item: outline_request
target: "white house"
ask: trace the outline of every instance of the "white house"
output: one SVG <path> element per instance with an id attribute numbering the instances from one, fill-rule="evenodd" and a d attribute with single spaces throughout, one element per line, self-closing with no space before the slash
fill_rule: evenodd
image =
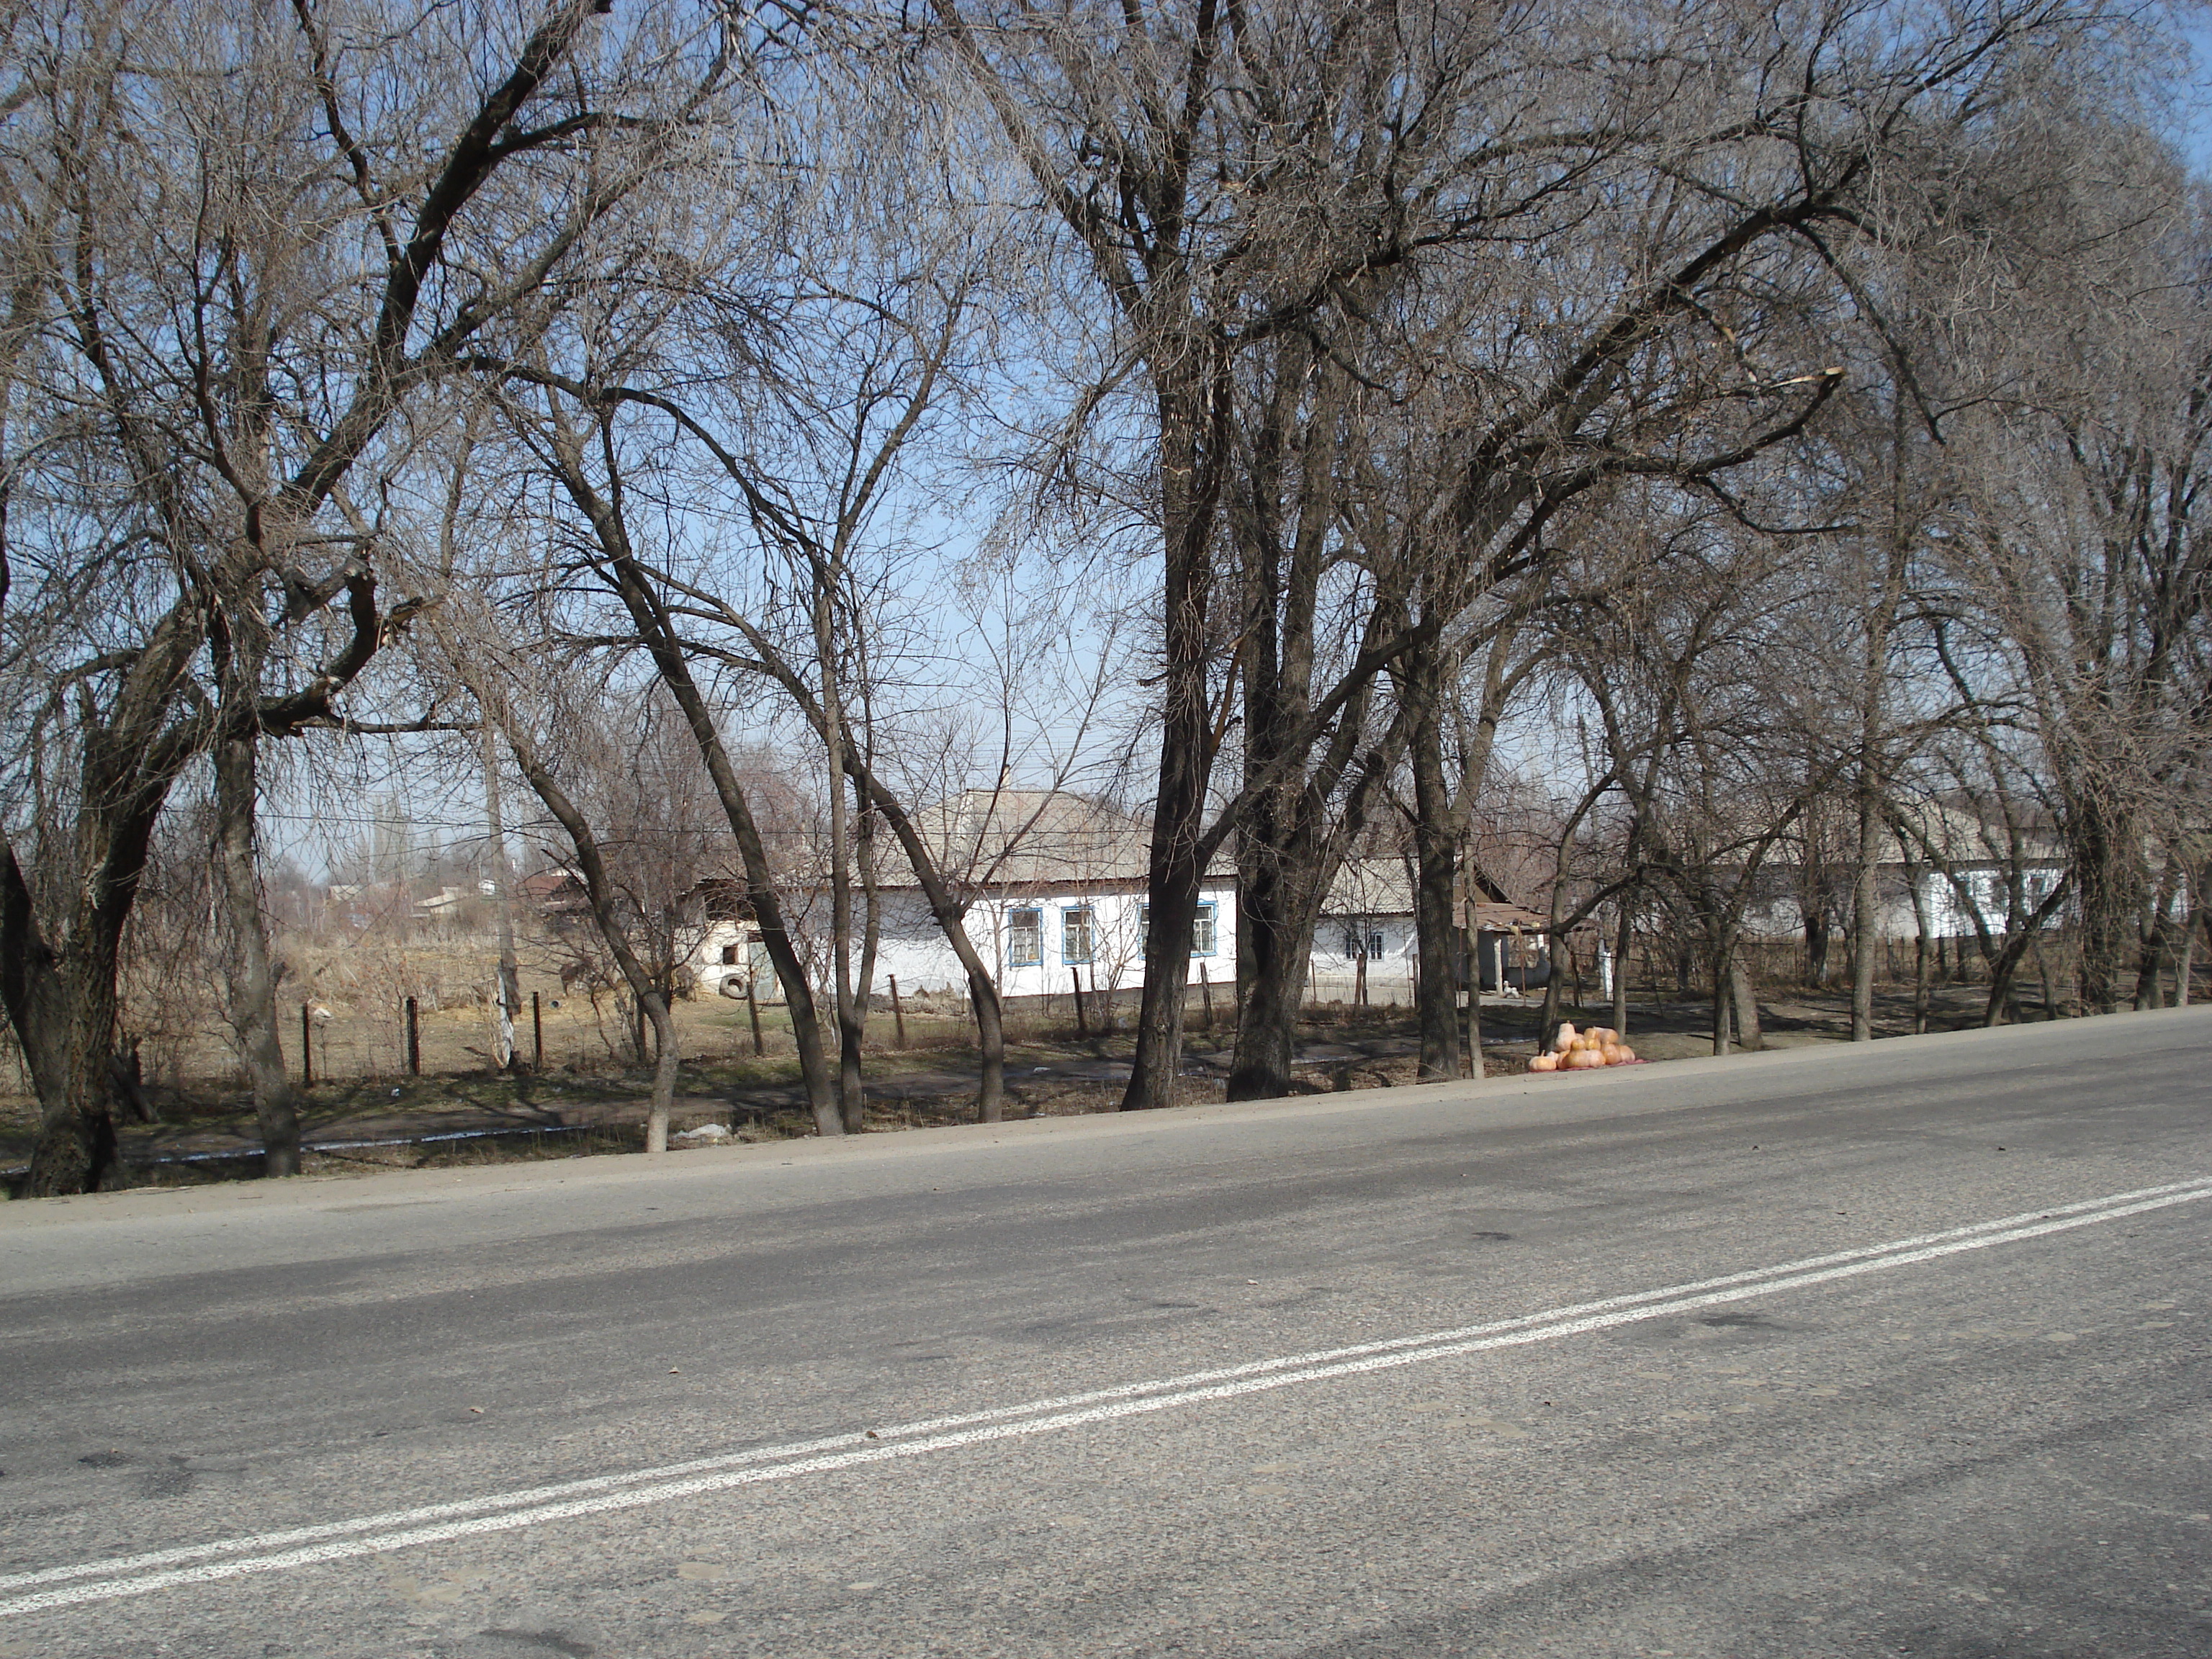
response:
<path id="1" fill-rule="evenodd" d="M 969 899 L 965 928 L 979 955 L 994 969 L 1002 998 L 1131 994 L 1143 987 L 1150 826 L 1142 817 L 1067 791 L 973 790 L 917 814 L 916 825 L 944 876 Z M 1337 876 L 1316 930 L 1310 964 L 1313 993 L 1322 1000 L 1352 1001 L 1362 988 L 1370 1003 L 1411 1002 L 1417 957 L 1409 876 L 1401 859 L 1349 860 Z M 881 925 L 873 980 L 874 994 L 886 996 L 895 978 L 903 996 L 942 990 L 965 995 L 966 977 L 904 859 L 887 854 L 879 838 Z M 714 903 L 691 964 L 702 987 L 742 997 L 747 982 L 765 1002 L 781 995 L 744 905 L 728 892 Z M 1237 971 L 1235 871 L 1224 859 L 1206 872 L 1191 945 L 1186 984 L 1233 987 Z"/>
<path id="2" fill-rule="evenodd" d="M 1334 879 L 1316 930 L 1310 960 L 1311 990 L 1317 1000 L 1352 1002 L 1363 996 L 1370 1004 L 1410 1004 L 1413 1000 L 1418 955 L 1411 876 L 1402 859 L 1357 858 L 1346 860 Z"/>
<path id="3" fill-rule="evenodd" d="M 1402 856 L 1347 860 L 1333 884 L 1310 956 L 1312 993 L 1319 1001 L 1353 1001 L 1363 994 L 1369 1004 L 1411 1004 L 1415 995 L 1419 949 L 1413 898 L 1413 873 Z M 1505 899 L 1503 890 L 1480 869 L 1467 863 L 1456 873 L 1453 908 L 1460 951 L 1475 952 L 1474 964 L 1483 992 L 1530 990 L 1545 983 L 1547 948 L 1542 940 L 1547 917 Z"/>
<path id="4" fill-rule="evenodd" d="M 973 790 L 917 814 L 916 826 L 945 878 L 969 901 L 964 927 L 977 952 L 993 969 L 1003 999 L 1128 994 L 1143 987 L 1150 825 L 1139 817 L 1070 792 Z M 1334 881 L 1315 935 L 1310 963 L 1310 994 L 1323 1001 L 1411 1004 L 1418 957 L 1410 871 L 1401 856 L 1349 859 Z M 895 979 L 902 997 L 939 991 L 965 996 L 966 976 L 906 862 L 878 838 L 880 923 L 872 994 L 886 997 Z M 736 885 L 713 883 L 693 969 L 702 988 L 742 997 L 748 983 L 764 1003 L 781 994 Z M 1186 984 L 1233 987 L 1237 971 L 1235 871 L 1224 860 L 1207 871 L 1188 961 Z M 1511 934 L 1511 961 L 1498 957 L 1517 986 L 1527 964 L 1517 937 L 1544 919 L 1510 904 L 1479 875 L 1462 912 L 1488 946 Z"/>
<path id="5" fill-rule="evenodd" d="M 973 790 L 916 815 L 916 825 L 942 875 L 969 901 L 964 927 L 978 954 L 993 967 L 1003 999 L 1130 992 L 1143 986 L 1150 827 L 1144 820 L 1098 801 L 1062 791 Z M 879 838 L 881 927 L 872 988 L 886 996 L 894 979 L 904 996 L 945 989 L 965 994 L 966 973 L 929 908 L 917 878 L 886 837 Z M 764 1001 L 780 994 L 749 915 L 737 904 L 709 922 L 691 962 L 701 984 L 740 996 L 748 980 Z M 1234 983 L 1234 878 L 1225 868 L 1208 872 L 1192 941 L 1187 982 Z"/>
<path id="6" fill-rule="evenodd" d="M 2006 825 L 1955 799 L 1917 804 L 1910 842 L 1886 827 L 1881 834 L 1876 871 L 1877 909 L 1873 933 L 1877 939 L 1915 938 L 1923 915 L 1930 939 L 1971 939 L 1977 934 L 1976 915 L 1992 933 L 2005 933 L 2012 910 L 2010 880 L 2017 857 L 2023 910 L 2033 914 L 2063 877 L 2067 863 L 2064 848 L 2047 830 L 2038 825 L 2021 831 L 2016 850 Z M 1805 873 L 1786 857 L 1771 858 L 1757 877 L 1759 895 L 1745 910 L 1745 936 L 1754 940 L 1785 939 L 1802 934 L 1805 921 Z M 1850 870 L 1839 866 L 1828 875 L 1823 897 L 1839 921 L 1848 913 Z M 2056 927 L 2066 919 L 2063 912 L 2049 917 L 2045 926 Z"/>
<path id="7" fill-rule="evenodd" d="M 973 790 L 917 816 L 917 826 L 945 876 L 970 899 L 965 929 L 978 952 L 995 972 L 1002 998 L 1066 994 L 1074 988 L 1109 995 L 1142 988 L 1148 913 L 1146 895 L 1151 830 L 1143 818 L 1066 791 Z M 876 988 L 885 994 L 894 976 L 903 991 L 965 988 L 965 975 L 928 908 L 917 881 L 901 862 L 885 872 L 883 924 L 876 969 Z M 1186 982 L 1234 983 L 1234 878 L 1225 868 L 1207 872 L 1191 943 Z"/>

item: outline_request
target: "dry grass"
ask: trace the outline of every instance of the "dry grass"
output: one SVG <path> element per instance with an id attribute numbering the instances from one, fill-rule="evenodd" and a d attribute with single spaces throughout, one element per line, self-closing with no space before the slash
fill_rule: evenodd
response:
<path id="1" fill-rule="evenodd" d="M 325 1175 L 567 1158 L 641 1149 L 647 1074 L 623 1049 L 611 996 L 563 998 L 558 1010 L 541 983 L 548 1068 L 495 1074 L 489 1068 L 488 1009 L 469 1000 L 422 1009 L 422 1076 L 400 1071 L 397 1032 L 368 1038 L 368 1000 L 325 1002 L 338 1078 L 323 1073 L 301 1098 L 308 1133 L 393 1143 L 309 1152 L 306 1172 Z M 760 1010 L 766 1054 L 755 1054 L 745 1007 L 718 999 L 679 1003 L 676 1012 L 685 1049 L 676 1128 L 720 1121 L 744 1139 L 791 1139 L 814 1132 L 799 1097 L 796 1056 L 781 1009 Z M 905 1000 L 906 1048 L 899 1048 L 888 1009 L 871 1022 L 869 1128 L 875 1132 L 973 1122 L 977 1051 L 961 1002 L 944 995 Z M 204 1033 L 185 1084 L 155 1090 L 163 1123 L 125 1133 L 140 1180 L 162 1185 L 256 1175 L 256 1154 L 146 1165 L 149 1158 L 252 1142 L 252 1106 L 217 1040 Z M 1025 1008 L 1008 1018 L 1008 1117 L 1079 1115 L 1116 1109 L 1123 1085 L 1097 1066 L 1130 1056 L 1127 1010 L 1113 1032 L 1074 1031 L 1071 1009 Z M 1294 1073 L 1293 1094 L 1407 1085 L 1416 1081 L 1411 1013 L 1402 1008 L 1329 1006 L 1308 1009 L 1300 1035 L 1311 1059 Z M 1762 995 L 1769 1047 L 1786 1047 L 1848 1037 L 1848 1000 L 1831 991 L 1795 986 Z M 1639 1054 L 1656 1061 L 1710 1054 L 1707 1006 L 1686 1000 L 1634 1004 L 1629 1031 Z M 1486 1075 L 1523 1073 L 1535 1048 L 1537 1006 L 1483 1010 Z M 21 1091 L 0 1103 L 0 1158 L 12 1164 L 27 1152 L 36 1115 Z M 1934 1024 L 1940 1030 L 1978 1023 L 1983 991 L 1961 985 L 1938 995 Z M 1910 993 L 1886 987 L 1876 1006 L 1881 1035 L 1910 1029 Z M 458 964 L 424 950 L 409 957 L 409 970 L 453 992 Z M 1206 1031 L 1193 1010 L 1192 1047 L 1224 1060 L 1233 1031 Z M 1224 1091 L 1218 1076 L 1182 1079 L 1185 1103 L 1220 1102 Z M 1567 1008 L 1576 1023 L 1611 1023 L 1609 1008 Z M 358 1045 L 358 1068 L 347 1074 L 348 1036 Z M 526 1022 L 520 1053 L 532 1053 Z"/>

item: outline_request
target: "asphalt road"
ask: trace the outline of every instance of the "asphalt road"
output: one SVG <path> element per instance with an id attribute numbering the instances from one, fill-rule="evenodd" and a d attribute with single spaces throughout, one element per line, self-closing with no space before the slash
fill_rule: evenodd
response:
<path id="1" fill-rule="evenodd" d="M 2212 1655 L 2212 1009 L 1586 1074 L 680 1154 L 0 1206 L 0 1656 L 380 1656 L 1064 1655 L 1927 1656 L 1958 1659 Z"/>

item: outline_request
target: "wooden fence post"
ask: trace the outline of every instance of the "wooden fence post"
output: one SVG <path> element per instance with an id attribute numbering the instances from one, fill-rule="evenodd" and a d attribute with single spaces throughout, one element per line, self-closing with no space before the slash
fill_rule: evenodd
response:
<path id="1" fill-rule="evenodd" d="M 1071 981 L 1078 1036 L 1081 1038 L 1088 1036 L 1080 980 L 1079 969 L 1071 966 Z"/>
<path id="2" fill-rule="evenodd" d="M 890 994 L 895 1021 L 895 1047 L 903 1051 L 908 1046 L 907 1032 L 904 1024 L 902 1002 L 896 975 L 889 976 Z"/>
<path id="3" fill-rule="evenodd" d="M 544 1054 L 540 993 L 534 989 L 532 994 L 532 1006 L 534 1055 L 533 1071 L 543 1073 Z"/>
<path id="4" fill-rule="evenodd" d="M 419 1020 L 417 999 L 410 994 L 404 1000 L 404 1042 L 407 1069 L 410 1075 L 420 1075 Z"/>
<path id="5" fill-rule="evenodd" d="M 745 999 L 749 1016 L 754 1053 L 757 1057 L 764 1055 L 765 1050 L 761 1023 L 752 976 L 749 974 L 746 980 Z"/>
<path id="6" fill-rule="evenodd" d="M 1211 1035 L 1214 1027 L 1214 1018 L 1207 964 L 1202 960 L 1200 964 L 1201 997 L 1205 1030 Z"/>
<path id="7" fill-rule="evenodd" d="M 310 1005 L 304 1001 L 301 1006 L 301 1079 L 303 1088 L 312 1086 L 314 1080 L 313 1057 L 313 1034 Z"/>

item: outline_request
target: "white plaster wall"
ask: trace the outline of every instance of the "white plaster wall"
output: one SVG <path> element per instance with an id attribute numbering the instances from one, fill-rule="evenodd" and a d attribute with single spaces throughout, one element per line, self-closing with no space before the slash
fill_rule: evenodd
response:
<path id="1" fill-rule="evenodd" d="M 1143 982 L 1140 910 L 1145 900 L 1139 894 L 1065 890 L 1029 896 L 980 900 L 969 909 L 965 926 L 978 953 L 996 972 L 1002 998 L 1067 994 L 1073 973 L 1079 971 L 1084 991 L 1138 988 Z M 949 988 L 965 993 L 965 978 L 956 956 L 919 896 L 886 895 L 875 980 L 876 989 L 887 995 L 889 978 L 896 975 L 902 993 Z M 1212 984 L 1233 983 L 1235 975 L 1233 893 L 1225 886 L 1202 889 L 1201 902 L 1215 905 L 1214 952 L 1191 961 L 1188 982 L 1198 984 L 1201 964 Z M 1031 964 L 1009 963 L 1006 912 L 1022 908 L 1042 911 L 1041 960 Z M 1091 960 L 1077 967 L 1065 960 L 1065 913 L 1087 906 L 1094 914 Z"/>
<path id="2" fill-rule="evenodd" d="M 1084 991 L 1140 988 L 1143 980 L 1139 893 L 1091 893 L 1068 889 L 1036 896 L 979 900 L 968 912 L 965 927 L 980 957 L 996 971 L 1002 998 L 1068 994 L 1073 967 L 1064 959 L 1065 913 L 1087 905 L 1094 913 L 1092 958 L 1079 967 Z M 948 989 L 964 996 L 967 977 L 920 892 L 902 890 L 885 893 L 872 990 L 885 997 L 895 977 L 902 996 Z M 690 960 L 703 991 L 713 994 L 726 975 L 746 971 L 748 924 L 714 923 Z M 1212 985 L 1233 985 L 1236 973 L 1233 890 L 1224 884 L 1201 889 L 1201 902 L 1215 906 L 1214 951 L 1191 959 L 1187 983 L 1199 984 L 1201 967 Z M 1013 965 L 1007 961 L 1006 911 L 1030 908 L 1042 912 L 1041 961 Z M 772 975 L 763 975 L 755 988 L 764 1002 L 779 997 Z M 721 964 L 721 949 L 737 945 L 740 961 L 733 966 Z"/>
<path id="3" fill-rule="evenodd" d="M 1320 1000 L 1351 1000 L 1358 975 L 1356 957 L 1346 951 L 1346 936 L 1364 919 L 1367 932 L 1382 934 L 1382 950 L 1379 955 L 1370 954 L 1366 965 L 1367 994 L 1370 1003 L 1395 1000 L 1410 1003 L 1418 950 L 1412 916 L 1387 915 L 1359 919 L 1324 915 L 1316 927 L 1310 963 L 1315 991 Z"/>
<path id="4" fill-rule="evenodd" d="M 902 997 L 949 988 L 965 994 L 965 975 L 919 892 L 895 891 L 883 895 L 883 916 L 871 993 L 888 997 L 890 980 L 896 979 Z M 972 916 L 969 929 L 971 939 L 975 937 Z"/>
<path id="5" fill-rule="evenodd" d="M 1948 879 L 1933 872 L 1923 877 L 1923 890 L 1932 937 L 1971 938 L 1975 934 L 1973 915 L 1977 909 L 1991 932 L 2002 933 L 2006 926 L 2008 902 L 2008 884 L 2004 872 L 1992 869 L 1963 872 L 1972 908 Z M 2023 872 L 2023 891 L 2029 910 L 2047 896 L 2063 873 L 2057 870 L 2033 869 Z M 2045 927 L 2056 927 L 2062 917 L 2055 916 Z"/>
<path id="6" fill-rule="evenodd" d="M 1946 877 L 1933 872 L 1922 872 L 1919 879 L 1931 938 L 1971 938 L 1975 932 L 1972 912 Z M 1753 941 L 1785 942 L 1802 934 L 1802 913 L 1795 896 L 1783 896 L 1765 903 L 1747 907 L 1744 921 L 1744 937 Z M 1875 937 L 1887 939 L 1909 939 L 1916 936 L 1918 923 L 1900 875 L 1885 868 L 1875 923 Z M 2002 932 L 2005 925 L 2007 901 L 2004 873 L 1993 869 L 1962 872 L 1973 902 L 1992 931 Z M 2025 872 L 2024 888 L 2030 908 L 2047 895 L 2060 872 L 2038 869 Z"/>
<path id="7" fill-rule="evenodd" d="M 708 923 L 704 934 L 687 960 L 702 994 L 717 994 L 725 978 L 733 974 L 742 975 L 747 972 L 749 952 L 744 940 L 751 927 L 733 921 L 721 921 Z M 780 996 L 774 985 L 773 976 L 769 975 L 766 982 L 755 988 L 770 999 Z M 721 957 L 724 946 L 736 946 L 738 958 L 735 965 L 723 964 Z"/>

